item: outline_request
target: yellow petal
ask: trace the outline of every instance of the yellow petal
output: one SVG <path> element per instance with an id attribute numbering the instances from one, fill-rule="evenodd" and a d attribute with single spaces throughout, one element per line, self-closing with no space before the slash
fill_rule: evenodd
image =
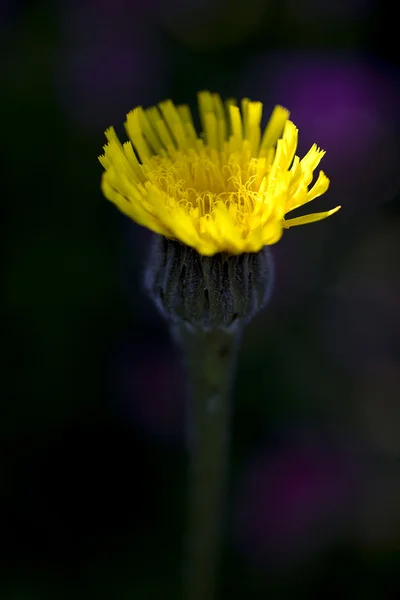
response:
<path id="1" fill-rule="evenodd" d="M 284 220 L 283 227 L 287 229 L 294 226 L 297 226 L 319 221 L 324 219 L 332 215 L 338 211 L 342 207 L 339 205 L 333 209 L 323 212 L 310 214 L 291 219 L 287 220 Z"/>
<path id="2" fill-rule="evenodd" d="M 285 124 L 290 114 L 288 110 L 278 105 L 274 109 L 268 122 L 261 141 L 259 156 L 265 156 L 270 148 L 275 145 L 278 139 L 281 135 Z"/>
<path id="3" fill-rule="evenodd" d="M 299 187 L 296 193 L 291 196 L 286 204 L 286 208 L 285 212 L 286 214 L 307 203 L 326 192 L 329 187 L 330 181 L 326 176 L 323 171 L 320 171 L 318 178 L 313 187 L 306 193 L 307 187 L 306 189 L 305 185 Z"/>

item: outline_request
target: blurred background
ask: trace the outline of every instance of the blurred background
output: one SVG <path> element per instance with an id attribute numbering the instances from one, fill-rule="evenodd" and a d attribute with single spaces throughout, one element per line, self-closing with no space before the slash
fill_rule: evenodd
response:
<path id="1" fill-rule="evenodd" d="M 142 281 L 149 234 L 119 213 L 102 197 L 99 187 L 104 129 L 113 123 L 122 136 L 125 113 L 138 104 L 150 106 L 167 97 L 196 107 L 196 91 L 204 88 L 232 97 L 262 100 L 266 114 L 278 103 L 288 107 L 300 133 L 300 154 L 314 142 L 327 150 L 322 167 L 332 181 L 328 194 L 313 203 L 316 212 L 342 203 L 342 211 L 322 223 L 288 231 L 273 249 L 276 266 L 276 288 L 269 307 L 247 328 L 242 343 L 235 385 L 230 490 L 222 576 L 222 599 L 395 598 L 399 592 L 400 544 L 400 254 L 399 232 L 400 146 L 398 32 L 388 0 L 168 0 L 72 0 L 68 1 L 0 0 L 2 167 L 1 242 L 5 259 L 1 299 L 0 502 L 0 599 L 5 600 L 179 598 L 187 457 L 184 442 L 184 399 L 180 361 L 164 323 L 142 291 Z"/>

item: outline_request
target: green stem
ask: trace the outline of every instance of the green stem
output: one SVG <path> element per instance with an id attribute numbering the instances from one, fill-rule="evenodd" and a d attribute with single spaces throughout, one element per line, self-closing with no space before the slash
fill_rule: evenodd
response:
<path id="1" fill-rule="evenodd" d="M 185 358 L 189 387 L 189 446 L 191 458 L 189 476 L 188 540 L 185 559 L 187 570 L 185 577 L 184 596 L 185 600 L 211 600 L 215 597 L 216 579 L 218 571 L 222 526 L 223 502 L 226 488 L 228 459 L 231 379 L 236 351 L 238 336 L 221 330 L 203 331 L 190 331 L 181 325 L 176 333 Z"/>

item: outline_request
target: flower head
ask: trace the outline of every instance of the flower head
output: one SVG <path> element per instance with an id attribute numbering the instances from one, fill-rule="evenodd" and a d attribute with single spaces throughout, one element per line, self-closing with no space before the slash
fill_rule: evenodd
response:
<path id="1" fill-rule="evenodd" d="M 204 91 L 198 97 L 203 134 L 197 135 L 188 105 L 175 106 L 170 99 L 146 110 L 139 106 L 128 113 L 125 125 L 130 141 L 121 144 L 112 126 L 105 132 L 108 142 L 104 147 L 104 154 L 99 159 L 105 170 L 102 179 L 102 192 L 123 212 L 136 222 L 170 239 L 177 240 L 195 249 L 200 254 L 210 256 L 220 252 L 231 254 L 258 252 L 262 247 L 276 243 L 281 237 L 283 229 L 324 219 L 339 210 L 339 206 L 329 211 L 311 214 L 286 220 L 286 214 L 323 194 L 329 186 L 329 180 L 321 170 L 314 184 L 310 189 L 314 171 L 325 153 L 314 144 L 301 160 L 296 154 L 298 130 L 288 118 L 290 113 L 281 106 L 276 106 L 263 132 L 261 128 L 262 103 L 243 99 L 239 108 L 234 100 L 227 100 L 224 106 L 219 95 Z"/>

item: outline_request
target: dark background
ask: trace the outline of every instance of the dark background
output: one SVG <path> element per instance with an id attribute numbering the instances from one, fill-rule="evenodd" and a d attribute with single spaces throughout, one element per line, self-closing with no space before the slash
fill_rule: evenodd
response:
<path id="1" fill-rule="evenodd" d="M 195 107 L 197 90 L 206 88 L 227 95 L 263 101 L 267 114 L 277 102 L 288 107 L 300 132 L 300 154 L 314 142 L 328 150 L 321 166 L 332 180 L 330 191 L 312 204 L 316 212 L 342 203 L 343 209 L 328 221 L 287 231 L 274 249 L 277 283 L 270 306 L 247 328 L 241 348 L 235 387 L 230 492 L 221 597 L 228 599 L 357 598 L 397 598 L 400 545 L 400 321 L 399 168 L 400 162 L 398 28 L 391 3 L 374 0 L 302 0 L 79 0 L 51 2 L 4 0 L 0 2 L 2 243 L 5 262 L 1 299 L 0 510 L 0 600 L 178 598 L 185 495 L 184 403 L 180 362 L 165 325 L 141 289 L 149 235 L 104 200 L 99 189 L 103 130 L 113 123 L 122 135 L 125 113 L 138 104 L 148 106 L 168 97 Z"/>

